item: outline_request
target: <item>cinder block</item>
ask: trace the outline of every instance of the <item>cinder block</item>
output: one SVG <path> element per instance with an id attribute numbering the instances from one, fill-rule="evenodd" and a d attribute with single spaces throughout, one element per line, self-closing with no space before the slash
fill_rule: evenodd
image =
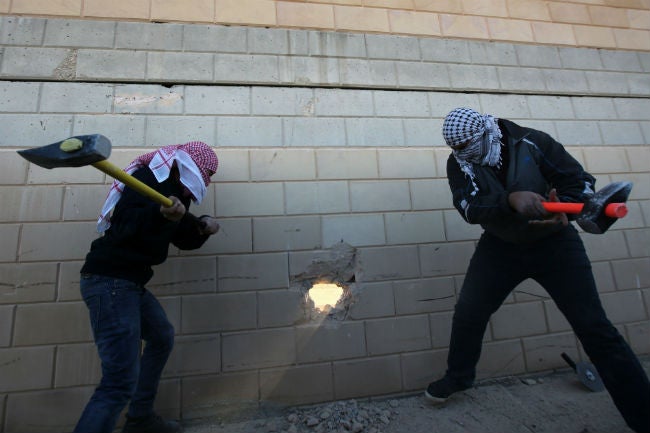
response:
<path id="1" fill-rule="evenodd" d="M 23 158 L 14 150 L 0 149 L 0 184 L 5 185 L 22 185 L 26 182 L 28 162 Z M 0 120 L 6 120 L 0 115 Z M 0 137 L 0 143 L 3 141 Z"/>
<path id="2" fill-rule="evenodd" d="M 492 330 L 492 334 L 495 339 L 507 339 L 517 337 L 547 333 L 547 326 L 542 302 L 528 302 L 518 304 L 506 305 L 502 306 L 491 318 Z"/>
<path id="3" fill-rule="evenodd" d="M 231 52 L 234 53 L 245 53 L 247 50 L 247 34 L 246 27 L 223 26 L 188 24 L 183 25 L 183 47 L 185 51 Z"/>
<path id="4" fill-rule="evenodd" d="M 184 143 L 191 141 L 202 141 L 210 145 L 221 142 L 215 139 L 215 125 L 216 121 L 214 117 L 210 116 L 147 116 L 145 142 L 147 146 L 159 147 L 171 144 Z"/>
<path id="5" fill-rule="evenodd" d="M 61 343 L 84 342 L 93 340 L 88 317 L 88 310 L 83 302 L 66 302 L 66 303 L 19 305 L 16 310 L 14 341 L 15 346 Z M 51 326 L 54 322 L 58 326 Z"/>
<path id="6" fill-rule="evenodd" d="M 533 33 L 535 36 L 535 41 L 539 44 L 550 44 L 559 46 L 562 45 L 574 46 L 578 45 L 573 31 L 574 25 L 558 23 L 538 22 L 532 21 L 531 25 L 533 28 Z"/>
<path id="7" fill-rule="evenodd" d="M 545 85 L 548 92 L 559 92 L 573 94 L 579 94 L 589 92 L 589 84 L 585 72 L 561 69 L 544 69 L 543 72 Z"/>
<path id="8" fill-rule="evenodd" d="M 366 341 L 367 337 L 363 322 L 338 322 L 332 321 L 314 325 L 301 326 L 296 328 L 296 351 L 298 363 L 305 363 L 338 360 L 352 358 L 360 358 L 366 356 Z"/>
<path id="9" fill-rule="evenodd" d="M 404 92 L 382 91 L 374 91 L 374 98 L 375 112 L 377 116 L 396 117 L 430 117 L 431 115 L 427 93 L 423 92 Z"/>
<path id="10" fill-rule="evenodd" d="M 393 353 L 399 353 L 430 349 L 431 347 L 431 339 L 428 318 L 425 314 L 416 316 L 401 317 L 373 320 L 366 320 L 365 324 L 366 328 L 366 338 L 368 346 L 368 355 L 383 355 Z"/>
<path id="11" fill-rule="evenodd" d="M 63 112 L 68 113 L 72 112 L 102 114 L 111 112 L 112 108 L 113 85 L 77 83 L 44 83 L 42 87 L 40 109 L 41 112 Z"/>
<path id="12" fill-rule="evenodd" d="M 479 93 L 479 99 L 482 110 L 495 116 L 521 122 L 521 119 L 526 119 L 530 118 L 528 105 L 528 101 L 525 95 L 509 94 L 503 94 Z M 479 111 L 478 107 L 474 108 Z"/>
<path id="13" fill-rule="evenodd" d="M 289 51 L 288 31 L 284 29 L 257 28 L 251 27 L 247 29 L 248 37 L 248 52 L 254 54 L 287 54 Z"/>
<path id="14" fill-rule="evenodd" d="M 19 115 L 0 115 L 0 123 L 5 124 L 11 124 L 12 128 L 5 130 L 0 138 L 0 145 L 5 146 L 14 146 L 19 145 L 27 147 L 36 144 L 43 145 L 58 141 L 71 135 L 72 127 L 72 115 L 65 115 L 21 114 Z M 61 171 L 66 169 L 52 170 L 57 175 L 44 176 L 50 178 L 59 175 Z M 22 169 L 21 165 L 26 163 L 22 161 L 10 173 L 17 169 Z M 42 168 L 38 168 L 39 171 L 46 172 Z M 78 174 L 78 168 L 73 171 Z"/>
<path id="15" fill-rule="evenodd" d="M 217 203 L 217 217 L 244 216 L 271 215 L 282 215 L 284 211 L 283 188 L 281 182 L 266 182 L 262 183 L 226 183 L 216 185 Z M 247 197 L 247 200 L 242 200 L 242 197 Z"/>
<path id="16" fill-rule="evenodd" d="M 80 287 L 80 270 L 83 264 L 82 260 L 73 262 L 64 262 L 59 264 L 59 275 L 57 283 L 57 301 L 76 301 L 81 300 Z"/>
<path id="17" fill-rule="evenodd" d="M 545 85 L 542 70 L 534 68 L 508 67 L 497 67 L 496 70 L 497 76 L 500 83 L 500 88 L 504 90 L 524 92 L 530 92 L 534 91 L 541 92 L 545 91 Z"/>
<path id="18" fill-rule="evenodd" d="M 219 166 L 217 172 L 212 178 L 212 182 L 217 183 L 221 183 L 227 181 L 246 181 L 250 180 L 249 155 L 249 151 L 244 149 L 224 149 L 220 148 L 215 150 L 219 159 Z"/>
<path id="19" fill-rule="evenodd" d="M 375 32 L 390 33 L 387 9 L 373 8 L 367 8 L 347 6 L 342 6 L 334 5 L 334 11 L 335 25 L 337 29 L 346 31 Z"/>
<path id="20" fill-rule="evenodd" d="M 217 117 L 217 138 L 216 142 L 221 146 L 228 147 L 280 147 L 282 144 L 282 119 L 275 117 Z"/>
<path id="21" fill-rule="evenodd" d="M 210 53 L 187 53 L 183 52 L 179 53 L 169 52 L 147 52 L 147 78 L 153 80 L 160 80 L 164 81 L 181 80 L 185 82 L 197 81 L 202 82 L 210 82 L 213 80 L 214 62 L 214 56 Z M 193 65 L 189 69 L 187 65 Z"/>
<path id="22" fill-rule="evenodd" d="M 84 259 L 90 244 L 97 236 L 94 223 L 74 223 L 56 223 L 56 230 L 52 230 L 52 223 L 37 223 L 24 225 L 22 232 L 18 256 L 21 262 L 52 260 L 65 260 Z"/>
<path id="23" fill-rule="evenodd" d="M 113 47 L 113 41 L 115 37 L 115 22 L 111 21 L 103 21 L 95 20 L 91 21 L 58 19 L 52 19 L 48 21 L 44 36 L 43 46 L 72 47 L 77 48 L 81 47 L 104 48 L 109 48 Z"/>
<path id="24" fill-rule="evenodd" d="M 444 376 L 447 366 L 447 350 L 437 350 L 415 353 L 406 353 L 401 356 L 403 386 L 405 391 L 418 390 L 424 390 L 429 383 Z"/>
<path id="25" fill-rule="evenodd" d="M 193 375 L 201 375 L 218 373 L 221 367 L 220 348 L 220 339 L 219 335 L 209 335 L 205 336 L 176 337 L 174 347 L 166 366 L 162 376 L 166 377 L 173 377 Z"/>
<path id="26" fill-rule="evenodd" d="M 346 182 L 340 181 L 332 181 L 330 182 L 291 182 L 285 184 L 286 204 L 286 209 L 288 214 L 323 214 L 345 212 L 349 212 L 350 209 L 348 187 Z"/>
<path id="27" fill-rule="evenodd" d="M 316 158 L 317 170 L 319 179 L 339 179 L 343 180 L 356 179 L 374 179 L 378 177 L 378 171 L 377 154 L 375 150 L 367 149 L 324 149 L 320 150 L 316 150 Z"/>
<path id="28" fill-rule="evenodd" d="M 0 261 L 8 262 L 12 262 L 16 261 L 18 250 L 18 245 L 19 235 L 21 224 L 2 224 L 0 227 L 0 240 L 3 246 L 3 247 L 0 251 Z"/>
<path id="29" fill-rule="evenodd" d="M 59 346 L 56 353 L 56 357 L 54 377 L 54 387 L 59 388 L 83 385 L 89 385 L 98 384 L 101 378 L 101 362 L 95 344 L 75 344 L 71 345 L 63 345 Z"/>
<path id="30" fill-rule="evenodd" d="M 456 301 L 455 290 L 453 278 L 447 277 L 442 278 L 436 278 L 394 282 L 394 295 L 397 315 L 408 315 L 422 313 L 452 310 Z"/>
<path id="31" fill-rule="evenodd" d="M 374 396 L 398 392 L 402 390 L 401 382 L 400 361 L 399 355 L 391 355 L 393 356 L 369 358 L 361 360 L 356 360 L 335 362 L 333 366 L 334 382 L 334 394 L 336 399 L 341 399 L 356 398 L 364 396 Z"/>
<path id="32" fill-rule="evenodd" d="M 0 82 L 0 112 L 35 112 L 37 108 L 40 84 L 38 83 L 2 82 Z"/>
<path id="33" fill-rule="evenodd" d="M 12 394 L 8 396 L 5 414 L 5 431 L 10 432 L 37 432 L 72 431 L 81 413 L 93 392 L 94 387 L 76 387 L 57 390 L 47 390 Z M 33 373 L 28 371 L 27 376 Z"/>
<path id="34" fill-rule="evenodd" d="M 308 216 L 304 217 L 257 218 L 253 218 L 253 240 L 254 238 L 253 250 L 257 252 L 263 251 L 310 250 L 321 248 L 321 231 L 320 218 L 317 216 Z"/>
<path id="35" fill-rule="evenodd" d="M 378 157 L 380 176 L 382 178 L 406 178 L 410 179 L 419 178 L 428 178 L 436 176 L 435 160 L 433 151 L 429 149 L 405 149 L 382 149 L 378 150 Z"/>
<path id="36" fill-rule="evenodd" d="M 515 302 L 523 302 L 539 300 L 549 299 L 550 295 L 546 291 L 540 284 L 531 278 L 528 278 L 518 285 L 517 285 L 511 294 L 514 298 Z"/>
<path id="37" fill-rule="evenodd" d="M 385 215 L 386 234 L 387 238 L 387 244 L 411 244 L 435 242 L 441 242 L 445 240 L 445 233 L 442 212 L 436 211 L 423 211 L 424 212 L 389 213 Z"/>
<path id="38" fill-rule="evenodd" d="M 235 81 L 239 83 L 250 83 L 254 84 L 267 83 L 279 83 L 279 61 L 278 56 L 269 55 L 229 54 L 216 54 L 214 57 L 215 64 L 214 71 L 214 81 L 218 83 L 229 83 Z"/>
<path id="39" fill-rule="evenodd" d="M 13 333 L 13 313 L 15 309 L 13 305 L 2 305 L 0 308 L 0 348 L 8 347 L 11 342 L 11 336 Z"/>
<path id="40" fill-rule="evenodd" d="M 606 260 L 621 259 L 628 258 L 628 254 L 623 233 L 619 231 L 609 231 L 604 234 L 596 236 L 583 236 L 583 241 L 589 256 L 592 261 Z"/>
<path id="41" fill-rule="evenodd" d="M 395 247 L 369 248 L 359 251 L 358 262 L 361 271 L 362 281 L 367 282 L 389 280 L 398 280 L 412 278 L 416 278 L 420 276 L 420 269 L 417 257 L 418 253 L 417 246 L 405 246 L 403 247 Z"/>
<path id="42" fill-rule="evenodd" d="M 363 215 L 354 215 L 322 216 L 323 243 L 323 247 L 327 248 L 339 242 L 345 242 L 353 246 L 383 245 L 386 241 L 384 230 L 384 222 L 381 215 L 373 214 L 367 214 Z"/>
<path id="43" fill-rule="evenodd" d="M 232 115 L 236 115 L 241 114 L 245 115 L 250 114 L 250 108 L 251 102 L 250 89 L 246 87 L 204 86 L 188 86 L 185 90 L 185 113 L 189 114 Z"/>
<path id="44" fill-rule="evenodd" d="M 333 400 L 334 396 L 331 364 L 314 365 L 293 367 L 280 369 L 264 370 L 260 372 L 260 399 L 284 405 L 300 405 Z"/>
<path id="45" fill-rule="evenodd" d="M 390 316 L 395 316 L 395 302 L 393 292 L 392 283 L 386 282 L 381 282 L 377 283 L 371 283 L 355 284 L 352 289 L 352 302 L 349 309 L 349 317 L 354 320 Z"/>
<path id="46" fill-rule="evenodd" d="M 38 46 L 42 44 L 46 24 L 47 20 L 42 18 L 26 17 L 4 16 L 0 18 L 0 44 L 5 45 Z"/>
<path id="47" fill-rule="evenodd" d="M 54 347 L 46 347 L 24 348 L 16 348 L 0 349 L 0 371 L 2 374 L 3 380 L 0 386 L 0 392 L 23 391 L 37 389 L 48 388 L 51 384 L 54 355 Z"/>
<path id="48" fill-rule="evenodd" d="M 492 18 L 488 17 L 487 22 L 488 30 L 492 40 L 496 40 L 518 42 L 530 43 L 534 42 L 534 35 L 529 22 L 517 20 L 498 18 Z"/>
<path id="49" fill-rule="evenodd" d="M 458 65 L 448 65 L 451 81 L 451 88 L 463 88 L 468 90 L 472 89 L 483 90 L 497 89 L 501 88 L 496 67 L 492 66 Z M 507 81 L 502 87 L 508 87 Z"/>
<path id="50" fill-rule="evenodd" d="M 452 196 L 446 179 L 418 179 L 409 181 L 410 190 L 413 210 L 419 210 L 442 209 L 453 207 Z"/>
<path id="51" fill-rule="evenodd" d="M 350 181 L 350 191 L 351 207 L 353 212 L 392 211 L 407 210 L 411 209 L 408 180 L 396 180 L 394 181 Z"/>
<path id="52" fill-rule="evenodd" d="M 612 323 L 619 324 L 647 320 L 648 318 L 644 310 L 642 294 L 640 290 L 626 290 L 603 294 L 601 296 L 601 301 L 609 319 Z"/>
<path id="53" fill-rule="evenodd" d="M 591 48 L 558 47 L 558 50 L 562 66 L 569 69 L 596 70 L 602 69 L 603 65 L 599 54 L 600 50 Z"/>
<path id="54" fill-rule="evenodd" d="M 398 84 L 403 87 L 410 88 L 417 88 L 428 89 L 432 88 L 447 89 L 451 87 L 450 75 L 447 64 L 442 64 L 418 62 L 396 62 L 398 80 Z M 427 55 L 423 47 L 423 57 Z"/>
<path id="55" fill-rule="evenodd" d="M 453 63 L 472 63 L 471 53 L 468 41 L 456 39 L 447 39 L 419 38 L 422 60 L 434 62 Z"/>
<path id="56" fill-rule="evenodd" d="M 643 257 L 650 256 L 650 229 L 643 229 L 641 230 L 634 230 L 626 231 L 625 234 L 628 246 L 632 257 Z M 646 210 L 646 216 L 648 213 Z M 646 203 L 646 207 L 648 206 Z"/>
<path id="57" fill-rule="evenodd" d="M 309 34 L 309 52 L 312 56 L 335 57 L 341 57 L 364 58 L 367 56 L 365 38 L 363 34 L 337 32 L 311 31 Z"/>
<path id="58" fill-rule="evenodd" d="M 625 325 L 629 343 L 633 351 L 637 354 L 646 354 L 650 353 L 650 322 L 647 321 L 639 323 Z"/>
<path id="59" fill-rule="evenodd" d="M 588 152 L 585 152 L 586 168 L 593 173 L 617 173 L 628 172 L 630 169 L 625 150 L 613 148 L 604 149 L 592 149 Z M 606 125 L 600 128 L 605 138 L 605 143 L 611 143 L 605 135 Z M 629 126 L 631 127 L 637 125 L 635 124 Z"/>
<path id="60" fill-rule="evenodd" d="M 632 182 L 635 186 L 629 198 L 629 199 L 633 200 L 646 199 L 650 199 L 650 173 L 628 173 L 617 176 L 612 178 L 615 180 L 624 180 Z"/>
<path id="61" fill-rule="evenodd" d="M 574 118 L 572 103 L 575 98 L 555 96 L 527 95 L 528 105 L 532 118 L 537 119 L 559 119 Z"/>
<path id="62" fill-rule="evenodd" d="M 311 28 L 318 28 L 331 29 L 335 28 L 334 23 L 334 13 L 332 5 L 320 4 L 303 4 L 295 2 L 280 2 L 276 4 L 278 26 L 286 27 Z"/>
<path id="63" fill-rule="evenodd" d="M 396 73 L 393 61 L 366 60 L 364 59 L 339 59 L 339 66 L 340 82 L 348 86 L 388 87 L 395 87 L 397 83 Z"/>
<path id="64" fill-rule="evenodd" d="M 129 116 L 123 115 L 81 115 L 75 116 L 75 121 L 73 125 L 73 135 L 80 135 L 100 133 L 110 139 L 112 146 L 117 147 L 122 146 L 145 145 L 145 117 L 139 116 Z"/>
<path id="65" fill-rule="evenodd" d="M 441 36 L 441 30 L 437 14 L 421 12 L 416 9 L 415 11 L 399 10 L 388 10 L 388 14 L 391 31 L 397 34 L 406 34 L 432 36 Z"/>
<path id="66" fill-rule="evenodd" d="M 0 304 L 55 301 L 55 295 L 57 272 L 57 267 L 56 263 L 37 263 L 33 264 L 25 263 L 8 263 L 6 264 L 0 264 L 0 274 L 2 274 L 2 288 L 0 291 Z"/>
<path id="67" fill-rule="evenodd" d="M 441 14 L 440 17 L 442 35 L 449 38 L 462 37 L 477 39 L 489 39 L 489 31 L 488 33 L 486 18 L 483 16 L 472 16 L 445 14 Z"/>
<path id="68" fill-rule="evenodd" d="M 477 367 L 477 378 L 482 379 L 500 377 L 521 374 L 526 371 L 523 352 L 521 344 L 519 340 L 510 340 L 507 341 L 487 343 L 483 345 L 481 357 Z"/>
<path id="69" fill-rule="evenodd" d="M 314 104 L 313 89 L 276 88 L 254 87 L 250 98 L 252 101 L 252 114 L 257 115 L 286 115 L 290 116 L 297 115 L 308 115 L 313 114 Z"/>
<path id="70" fill-rule="evenodd" d="M 280 290 L 266 291 L 258 293 L 258 319 L 259 327 L 266 328 L 285 326 L 291 326 L 300 322 L 306 320 L 306 311 L 304 303 L 305 297 L 304 293 L 299 290 L 290 289 L 288 290 Z"/>
<path id="71" fill-rule="evenodd" d="M 604 94 L 615 95 L 624 95 L 635 94 L 638 92 L 631 91 L 630 82 L 630 74 L 615 72 L 589 71 L 584 71 L 590 89 Z"/>
<path id="72" fill-rule="evenodd" d="M 514 44 L 508 43 L 488 42 L 476 41 L 472 41 L 467 44 L 469 49 L 471 61 L 472 64 L 505 65 L 517 65 L 517 55 Z M 488 19 L 488 23 L 492 22 Z"/>
<path id="73" fill-rule="evenodd" d="M 458 274 L 464 274 L 470 259 L 474 252 L 474 242 L 455 242 L 453 243 L 444 243 L 432 244 L 420 246 L 419 254 L 422 270 L 422 276 L 427 277 L 431 277 L 444 276 Z"/>
<path id="74" fill-rule="evenodd" d="M 159 296 L 179 295 L 216 292 L 217 282 L 217 276 L 216 261 L 214 257 L 189 257 L 185 258 L 177 257 L 171 258 L 162 264 L 154 268 L 154 276 L 146 286 L 154 293 Z"/>
<path id="75" fill-rule="evenodd" d="M 546 318 L 548 325 L 549 332 L 553 333 L 556 332 L 568 331 L 573 330 L 571 326 L 564 316 L 560 311 L 555 303 L 550 300 L 546 300 L 548 301 L 543 301 Z"/>
<path id="76" fill-rule="evenodd" d="M 555 121 L 555 125 L 557 132 L 557 140 L 564 144 L 565 146 L 580 145 L 603 145 L 603 140 L 598 126 L 598 122 L 594 121 Z"/>
<path id="77" fill-rule="evenodd" d="M 618 118 L 614 103 L 614 99 L 607 98 L 585 97 L 581 97 L 579 98 L 571 98 L 571 102 L 574 108 L 575 118 L 580 119 L 591 119 L 595 120 L 606 119 L 614 119 Z"/>
<path id="78" fill-rule="evenodd" d="M 574 359 L 578 359 L 579 355 L 576 343 L 576 336 L 572 333 L 564 333 L 535 337 L 523 338 L 524 353 L 526 360 L 527 371 L 531 372 L 555 369 L 567 366 L 565 362 L 559 354 L 565 352 Z"/>
<path id="79" fill-rule="evenodd" d="M 391 35 L 378 35 L 368 34 L 365 35 L 368 58 L 404 60 L 420 60 L 420 49 L 417 38 Z"/>
<path id="80" fill-rule="evenodd" d="M 117 22 L 115 42 L 115 48 L 122 49 L 156 50 L 173 51 L 179 51 L 182 49 L 183 29 L 187 27 L 180 24 L 158 23 Z"/>
<path id="81" fill-rule="evenodd" d="M 289 56 L 283 56 L 278 59 L 279 69 L 279 82 L 284 84 L 293 85 L 299 84 L 312 86 L 319 85 L 331 85 L 340 83 L 339 72 L 339 59 L 323 57 Z"/>
<path id="82" fill-rule="evenodd" d="M 261 149 L 250 153 L 251 169 L 251 179 L 254 181 L 269 181 L 312 180 L 316 178 L 316 173 L 315 152 L 311 149 L 285 149 L 281 150 L 275 149 L 271 150 Z"/>
<path id="83" fill-rule="evenodd" d="M 81 221 L 85 220 L 96 221 L 98 217 L 100 210 L 105 200 L 109 190 L 106 185 L 71 185 L 63 187 L 63 221 Z M 48 191 L 53 189 L 51 186 Z"/>
<path id="84" fill-rule="evenodd" d="M 251 293 L 239 293 L 208 295 L 188 296 L 183 298 L 182 307 L 182 321 L 181 325 L 182 333 L 186 335 L 198 333 L 228 331 L 255 328 L 257 321 L 257 302 L 255 294 Z"/>
<path id="85" fill-rule="evenodd" d="M 216 414 L 231 413 L 238 413 L 246 409 L 254 409 L 258 407 L 259 386 L 258 371 L 243 373 L 188 377 L 182 379 L 183 386 L 181 398 L 184 417 L 190 418 L 211 417 Z"/>
<path id="86" fill-rule="evenodd" d="M 67 59 L 71 58 L 74 54 L 72 50 L 61 48 L 19 47 L 8 46 L 4 48 L 2 66 L 0 70 L 0 76 L 7 78 L 52 78 L 57 76 L 57 72 Z"/>
<path id="87" fill-rule="evenodd" d="M 444 223 L 445 237 L 447 241 L 477 240 L 483 232 L 483 228 L 478 224 L 470 224 L 465 221 L 457 210 L 444 211 Z"/>
<path id="88" fill-rule="evenodd" d="M 314 89 L 315 102 L 315 113 L 319 116 L 371 116 L 374 114 L 373 105 L 373 93 L 369 90 L 324 89 Z"/>
<path id="89" fill-rule="evenodd" d="M 27 222 L 53 220 L 59 219 L 61 214 L 61 203 L 63 195 L 63 189 L 51 187 L 28 187 L 9 186 L 5 187 L 0 187 L 0 194 L 3 198 L 5 205 L 0 208 L 0 222 Z"/>
<path id="90" fill-rule="evenodd" d="M 240 253 L 248 253 L 252 252 L 253 239 L 252 238 L 252 223 L 250 218 L 240 218 L 232 219 L 218 218 L 218 224 L 221 226 L 219 232 L 209 238 L 199 251 L 203 255 L 227 254 Z M 181 256 L 186 254 L 181 251 Z M 186 255 L 192 255 L 191 251 Z"/>
<path id="91" fill-rule="evenodd" d="M 286 288 L 289 286 L 288 277 L 288 259 L 286 253 L 271 253 L 269 254 L 264 254 L 229 256 L 222 256 L 218 257 L 218 266 L 219 292 L 240 291 L 261 290 L 279 288 Z"/>
<path id="92" fill-rule="evenodd" d="M 296 360 L 295 329 L 272 329 L 233 334 L 222 334 L 222 364 L 224 372 L 239 370 L 284 366 L 294 364 Z"/>
<path id="93" fill-rule="evenodd" d="M 451 334 L 453 311 L 444 311 L 446 312 L 434 313 L 429 315 L 430 330 L 432 342 L 432 346 L 435 348 L 445 348 L 449 346 Z"/>
<path id="94" fill-rule="evenodd" d="M 605 143 L 610 143 L 618 145 L 641 145 L 645 143 L 639 122 L 634 121 L 600 121 L 599 124 Z"/>
<path id="95" fill-rule="evenodd" d="M 599 50 L 602 63 L 605 69 L 615 71 L 638 72 L 642 72 L 643 69 L 638 56 L 633 52 L 614 50 Z"/>

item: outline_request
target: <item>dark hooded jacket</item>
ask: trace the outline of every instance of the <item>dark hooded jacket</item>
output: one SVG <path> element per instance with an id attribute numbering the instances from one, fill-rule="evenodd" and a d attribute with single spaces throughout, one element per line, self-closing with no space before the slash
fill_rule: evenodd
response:
<path id="1" fill-rule="evenodd" d="M 473 164 L 475 188 L 470 177 L 463 172 L 452 153 L 447 160 L 447 175 L 453 198 L 454 205 L 466 221 L 471 224 L 481 224 L 485 231 L 511 243 L 525 243 L 534 242 L 562 229 L 561 225 L 550 227 L 546 226 L 542 227 L 528 224 L 529 219 L 517 214 L 508 204 L 508 194 L 517 191 L 532 191 L 546 197 L 551 188 L 556 188 L 560 201 L 569 202 L 586 202 L 594 193 L 595 178 L 583 169 L 579 162 L 570 155 L 561 144 L 544 132 L 520 126 L 511 121 L 499 118 L 499 126 L 503 134 L 503 141 L 507 148 L 503 151 L 504 159 L 501 172 L 495 167 Z"/>

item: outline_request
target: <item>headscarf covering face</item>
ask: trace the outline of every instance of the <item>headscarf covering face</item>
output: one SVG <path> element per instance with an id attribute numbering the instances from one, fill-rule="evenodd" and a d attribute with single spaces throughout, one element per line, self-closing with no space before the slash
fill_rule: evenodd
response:
<path id="1" fill-rule="evenodd" d="M 471 179 L 475 189 L 472 195 L 476 194 L 478 188 L 474 181 L 475 176 L 473 171 L 472 164 L 476 164 L 501 167 L 501 142 L 502 134 L 499 128 L 497 119 L 488 114 L 482 115 L 471 108 L 456 108 L 447 115 L 443 124 L 443 136 L 447 145 L 452 148 L 452 153 L 462 169 Z M 456 148 L 462 145 L 467 145 L 461 149 Z"/>
<path id="2" fill-rule="evenodd" d="M 198 141 L 194 141 L 183 144 L 170 145 L 140 156 L 131 162 L 124 170 L 127 174 L 131 174 L 143 166 L 148 166 L 151 170 L 160 184 L 168 178 L 175 163 L 179 171 L 180 181 L 190 192 L 194 201 L 199 205 L 206 193 L 212 175 L 217 171 L 218 159 L 214 151 L 205 143 Z M 118 180 L 114 180 L 97 222 L 97 230 L 100 234 L 110 227 L 110 213 L 119 200 L 124 189 L 124 184 Z"/>

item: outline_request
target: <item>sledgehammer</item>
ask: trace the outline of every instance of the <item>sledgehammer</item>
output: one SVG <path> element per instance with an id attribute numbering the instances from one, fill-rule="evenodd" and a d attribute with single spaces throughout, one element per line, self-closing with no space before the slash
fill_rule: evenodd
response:
<path id="1" fill-rule="evenodd" d="M 91 165 L 110 176 L 122 182 L 137 192 L 166 207 L 172 206 L 173 202 L 147 185 L 125 172 L 107 160 L 111 152 L 111 143 L 105 136 L 98 134 L 76 136 L 48 145 L 36 148 L 21 150 L 17 152 L 25 159 L 41 167 L 49 169 L 63 167 L 78 167 Z"/>
<path id="2" fill-rule="evenodd" d="M 613 182 L 604 187 L 593 195 L 591 199 L 585 203 L 543 202 L 544 208 L 549 212 L 574 214 L 578 214 L 576 221 L 581 228 L 586 232 L 594 234 L 602 234 L 618 219 L 627 215 L 627 207 L 625 203 L 631 191 L 633 183 L 629 182 Z"/>

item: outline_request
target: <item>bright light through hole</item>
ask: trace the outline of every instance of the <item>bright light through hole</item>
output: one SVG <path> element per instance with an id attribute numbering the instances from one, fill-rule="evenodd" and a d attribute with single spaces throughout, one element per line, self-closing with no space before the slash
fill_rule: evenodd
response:
<path id="1" fill-rule="evenodd" d="M 315 309 L 322 311 L 327 311 L 334 307 L 343 294 L 343 288 L 338 286 L 335 284 L 322 284 L 314 284 L 309 291 L 309 298 L 313 301 Z"/>

